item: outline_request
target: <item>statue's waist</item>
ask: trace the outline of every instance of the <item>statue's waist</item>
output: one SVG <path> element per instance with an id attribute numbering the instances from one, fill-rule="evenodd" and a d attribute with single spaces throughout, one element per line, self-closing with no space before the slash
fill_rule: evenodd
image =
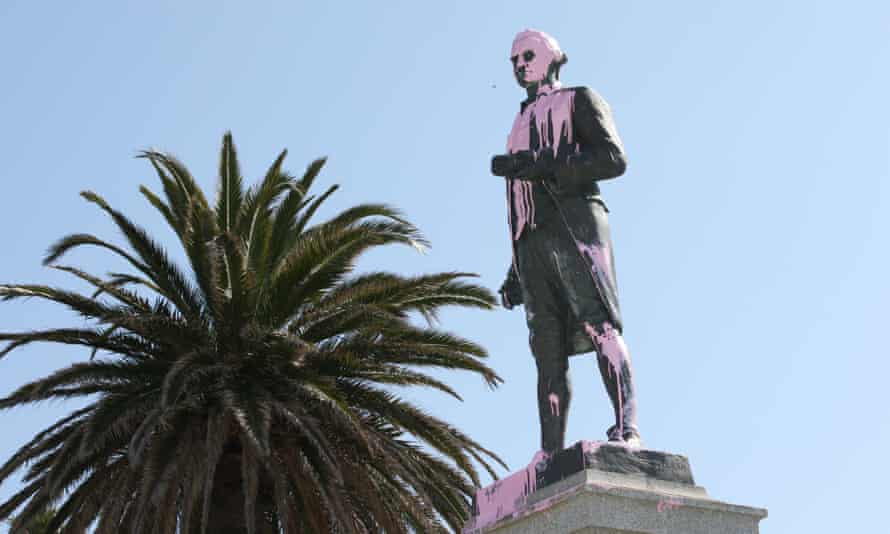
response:
<path id="1" fill-rule="evenodd" d="M 531 198 L 513 196 L 513 229 L 528 225 L 532 229 L 539 227 L 561 226 L 568 221 L 582 222 L 590 219 L 591 225 L 596 217 L 593 213 L 598 212 L 603 216 L 609 211 L 595 183 L 585 192 L 576 192 L 558 191 L 551 187 L 549 189 L 536 182 Z"/>

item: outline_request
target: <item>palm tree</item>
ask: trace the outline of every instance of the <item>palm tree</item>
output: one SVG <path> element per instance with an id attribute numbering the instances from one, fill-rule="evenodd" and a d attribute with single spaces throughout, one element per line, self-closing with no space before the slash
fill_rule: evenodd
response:
<path id="1" fill-rule="evenodd" d="M 479 481 L 476 465 L 493 474 L 490 462 L 504 463 L 464 433 L 394 394 L 394 386 L 424 386 L 460 397 L 427 369 L 458 369 L 477 373 L 493 388 L 501 378 L 480 360 L 487 355 L 481 346 L 436 328 L 436 310 L 449 305 L 488 309 L 496 302 L 490 292 L 455 272 L 409 277 L 386 272 L 355 273 L 355 260 L 370 248 L 395 243 L 426 247 L 418 230 L 389 206 L 374 204 L 355 205 L 320 223 L 310 222 L 321 204 L 337 189 L 335 185 L 316 197 L 308 193 L 325 160 L 314 161 L 299 180 L 283 170 L 284 150 L 257 185 L 245 190 L 230 133 L 222 143 L 217 202 L 211 206 L 186 167 L 171 155 L 154 151 L 139 154 L 152 164 L 163 186 L 163 199 L 143 186 L 139 189 L 177 234 L 189 264 L 184 271 L 148 233 L 92 191 L 81 195 L 108 214 L 127 242 L 124 248 L 89 234 L 71 234 L 51 246 L 44 263 L 74 276 L 93 287 L 87 294 L 43 285 L 0 285 L 3 300 L 36 297 L 57 303 L 86 318 L 85 326 L 0 334 L 7 343 L 0 356 L 37 341 L 90 348 L 92 357 L 24 385 L 0 401 L 0 410 L 49 399 L 83 398 L 87 404 L 36 435 L 0 467 L 0 484 L 25 465 L 24 487 L 0 506 L 0 520 L 20 510 L 13 529 L 21 528 L 51 504 L 58 507 L 49 527 L 54 532 L 83 532 L 92 525 L 97 533 L 289 532 L 344 533 L 458 530 L 467 516 L 469 496 Z M 104 248 L 132 268 L 102 277 L 57 262 L 70 250 L 86 246 Z"/>
<path id="2" fill-rule="evenodd" d="M 55 511 L 51 509 L 47 509 L 45 510 L 34 515 L 34 516 L 29 522 L 21 524 L 17 529 L 24 534 L 52 534 L 53 532 L 49 526 L 54 517 Z M 16 522 L 12 520 L 9 520 L 10 525 Z"/>

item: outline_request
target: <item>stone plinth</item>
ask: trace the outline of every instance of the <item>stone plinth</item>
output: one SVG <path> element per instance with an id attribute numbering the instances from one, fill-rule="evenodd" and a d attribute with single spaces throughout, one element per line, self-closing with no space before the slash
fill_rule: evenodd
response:
<path id="1" fill-rule="evenodd" d="M 474 516 L 463 530 L 463 534 L 530 534 L 534 533 L 599 534 L 757 534 L 759 521 L 766 516 L 767 510 L 719 502 L 709 498 L 704 488 L 695 485 L 687 459 L 682 456 L 597 442 L 580 442 L 557 455 L 542 469 L 537 457 L 527 468 L 478 491 L 474 504 Z"/>

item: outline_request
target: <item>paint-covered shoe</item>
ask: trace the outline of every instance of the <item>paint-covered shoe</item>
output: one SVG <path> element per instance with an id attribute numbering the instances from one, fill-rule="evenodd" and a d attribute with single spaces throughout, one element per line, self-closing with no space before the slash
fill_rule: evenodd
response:
<path id="1" fill-rule="evenodd" d="M 640 435 L 636 432 L 631 432 L 629 433 L 625 433 L 624 437 L 622 441 L 630 448 L 642 448 L 643 444 Z"/>
<path id="2" fill-rule="evenodd" d="M 543 450 L 539 450 L 534 456 L 530 463 L 530 466 L 533 467 L 536 473 L 541 473 L 546 470 L 549 464 L 552 454 L 548 453 Z"/>
<path id="3" fill-rule="evenodd" d="M 639 432 L 634 428 L 625 428 L 622 433 L 617 425 L 614 425 L 607 430 L 608 441 L 617 444 L 622 444 L 632 448 L 642 448 L 643 444 Z"/>

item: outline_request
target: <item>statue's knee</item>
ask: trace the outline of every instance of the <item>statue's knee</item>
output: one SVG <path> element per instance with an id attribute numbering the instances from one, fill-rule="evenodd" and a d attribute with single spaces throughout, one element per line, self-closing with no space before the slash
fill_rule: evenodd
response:
<path id="1" fill-rule="evenodd" d="M 605 321 L 596 325 L 585 322 L 584 325 L 585 330 L 593 342 L 596 350 L 599 356 L 608 359 L 611 364 L 616 367 L 623 361 L 629 361 L 629 353 L 620 331 L 614 328 L 610 321 Z"/>
<path id="2" fill-rule="evenodd" d="M 529 335 L 529 345 L 535 357 L 555 352 L 563 352 L 562 342 L 564 329 L 560 322 L 552 318 L 548 317 L 537 316 L 527 320 Z"/>

